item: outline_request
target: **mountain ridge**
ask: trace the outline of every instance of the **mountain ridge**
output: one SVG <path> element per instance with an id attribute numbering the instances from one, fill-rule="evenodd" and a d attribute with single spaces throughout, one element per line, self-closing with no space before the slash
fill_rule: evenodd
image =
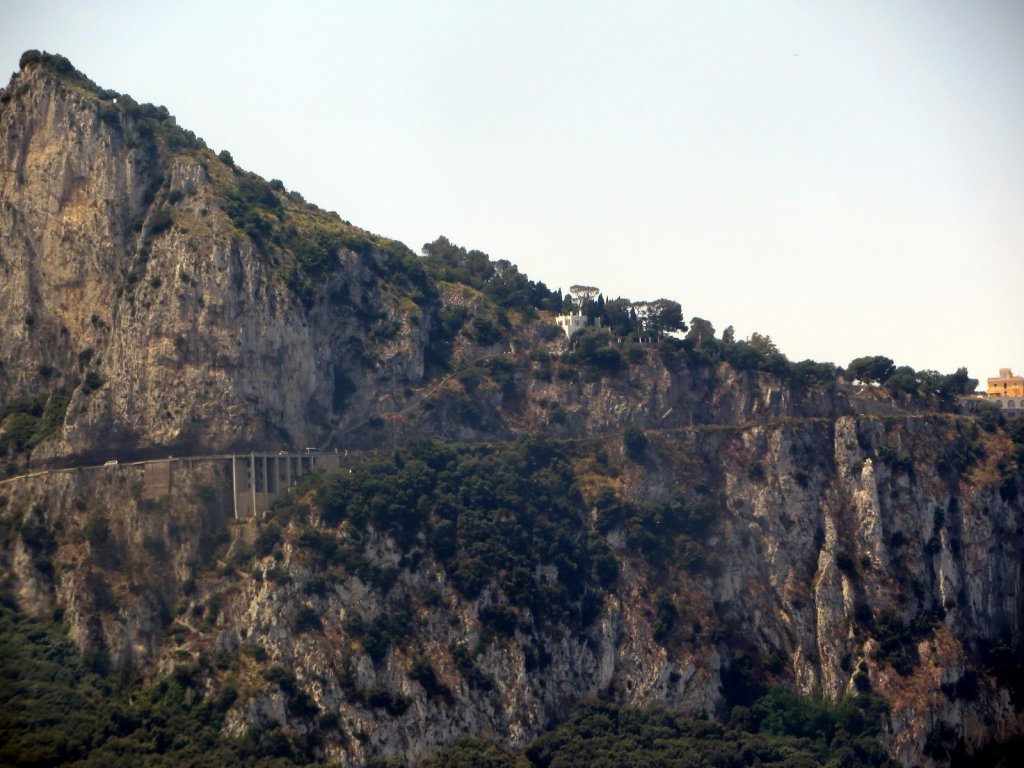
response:
<path id="1" fill-rule="evenodd" d="M 904 765 L 943 765 L 1021 730 L 1023 431 L 991 412 L 955 412 L 967 376 L 898 378 L 885 387 L 843 385 L 830 364 L 790 363 L 765 336 L 738 343 L 694 317 L 686 337 L 632 332 L 628 305 L 600 297 L 605 316 L 625 325 L 585 331 L 572 345 L 552 321 L 567 299 L 502 262 L 438 239 L 419 258 L 402 245 L 365 232 L 213 153 L 164 110 L 97 87 L 60 57 L 30 52 L 0 100 L 0 265 L 4 331 L 0 336 L 0 437 L 11 473 L 34 467 L 176 454 L 160 487 L 142 466 L 121 465 L 11 479 L 2 486 L 0 553 L 5 590 L 26 614 L 61 617 L 75 646 L 95 667 L 147 685 L 174 684 L 194 705 L 223 704 L 222 735 L 314 762 L 422 761 L 468 734 L 519 749 L 563 720 L 575 702 L 596 695 L 620 705 L 669 706 L 688 716 L 739 717 L 769 684 L 836 701 L 871 693 L 887 703 L 877 738 Z M 342 470 L 311 480 L 255 519 L 231 519 L 231 473 L 189 455 L 308 447 L 348 450 Z"/>

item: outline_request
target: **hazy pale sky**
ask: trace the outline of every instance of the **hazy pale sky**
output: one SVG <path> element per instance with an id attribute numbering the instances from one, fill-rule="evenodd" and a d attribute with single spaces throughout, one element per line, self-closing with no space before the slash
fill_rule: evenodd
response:
<path id="1" fill-rule="evenodd" d="M 29 47 L 61 53 L 99 84 L 163 106 L 216 150 L 229 149 L 238 164 L 301 192 L 309 200 L 369 230 L 401 240 L 415 250 L 438 235 L 511 261 L 552 288 L 591 283 L 611 297 L 678 299 L 686 317 L 701 316 L 744 337 L 755 331 L 770 335 L 789 357 L 847 363 L 855 356 L 884 353 L 902 364 L 948 372 L 963 364 L 982 381 L 1005 366 L 1024 372 L 1024 6 L 1019 0 L 622 2 L 215 2 L 0 2 L 0 67 L 15 71 L 20 54 Z"/>

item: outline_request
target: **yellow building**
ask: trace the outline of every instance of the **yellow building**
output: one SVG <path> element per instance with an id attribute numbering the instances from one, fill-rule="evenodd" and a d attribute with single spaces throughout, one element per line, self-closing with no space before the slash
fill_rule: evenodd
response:
<path id="1" fill-rule="evenodd" d="M 1004 368 L 999 370 L 999 377 L 988 378 L 988 396 L 1011 397 L 1024 397 L 1024 377 L 1020 376 L 1013 376 L 1011 368 Z"/>
<path id="2" fill-rule="evenodd" d="M 1024 414 L 1024 377 L 1013 375 L 1010 368 L 1000 369 L 999 376 L 988 379 L 988 402 L 998 406 L 1006 416 L 1011 417 Z"/>

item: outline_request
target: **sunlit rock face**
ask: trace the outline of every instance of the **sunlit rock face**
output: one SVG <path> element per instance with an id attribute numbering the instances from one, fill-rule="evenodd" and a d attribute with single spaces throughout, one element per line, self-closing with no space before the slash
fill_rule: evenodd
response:
<path id="1" fill-rule="evenodd" d="M 62 433 L 36 450 L 36 458 L 106 454 L 112 445 L 142 455 L 248 446 L 302 447 L 321 444 L 358 412 L 363 385 L 372 380 L 375 396 L 420 381 L 427 327 L 419 307 L 381 286 L 378 274 L 388 255 L 367 248 L 362 255 L 341 248 L 335 265 L 303 302 L 287 284 L 273 243 L 253 243 L 221 210 L 234 173 L 207 150 L 171 152 L 165 139 L 145 123 L 37 64 L 14 77 L 0 106 L 0 133 L 5 139 L 0 160 L 0 302 L 4 307 L 0 340 L 0 400 L 63 385 L 74 390 Z M 365 335 L 367 318 L 393 326 L 388 340 L 377 345 L 371 362 L 353 341 Z M 283 206 L 294 205 L 297 216 L 329 218 L 324 212 L 291 202 L 282 194 Z"/>

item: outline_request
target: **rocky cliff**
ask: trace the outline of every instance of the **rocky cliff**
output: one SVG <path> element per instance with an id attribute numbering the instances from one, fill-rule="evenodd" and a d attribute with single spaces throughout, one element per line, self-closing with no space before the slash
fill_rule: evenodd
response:
<path id="1" fill-rule="evenodd" d="M 225 517 L 229 487 L 225 469 L 209 461 L 179 468 L 168 492 L 149 496 L 142 466 L 66 472 L 6 483 L 4 557 L 21 606 L 45 615 L 58 608 L 82 651 L 151 679 L 185 667 L 198 691 L 234 690 L 239 696 L 226 715 L 226 732 L 240 738 L 283 729 L 295 739 L 317 732 L 318 754 L 353 765 L 381 755 L 416 760 L 470 732 L 519 746 L 557 722 L 579 698 L 596 694 L 639 705 L 668 704 L 694 714 L 721 715 L 759 686 L 774 682 L 833 699 L 869 690 L 889 702 L 886 747 L 906 765 L 942 765 L 955 750 L 968 751 L 1020 731 L 1021 500 L 1001 471 L 1012 449 L 1003 433 L 980 431 L 954 416 L 794 418 L 748 427 L 699 426 L 650 432 L 644 456 L 630 460 L 621 441 L 572 446 L 544 441 L 485 452 L 492 457 L 512 456 L 529 485 L 507 509 L 536 495 L 553 494 L 552 509 L 531 510 L 506 532 L 487 510 L 473 523 L 470 489 L 507 469 L 491 459 L 478 472 L 414 446 L 386 459 L 358 460 L 322 488 L 261 521 L 235 523 Z M 410 510 L 372 511 L 373 504 L 406 504 L 403 487 L 416 480 L 423 518 L 410 523 Z M 445 480 L 429 466 L 459 475 L 460 514 L 446 513 Z M 961 440 L 976 454 L 967 466 L 949 468 L 942 455 Z M 484 564 L 476 582 L 469 565 L 479 544 L 498 565 Z M 500 526 L 474 539 L 476 525 Z M 516 550 L 549 552 L 532 561 Z M 514 492 L 486 486 L 484 495 Z"/>
<path id="2" fill-rule="evenodd" d="M 50 390 L 71 393 L 62 424 L 35 449 L 36 458 L 109 456 L 111 446 L 137 455 L 215 451 L 254 444 L 301 447 L 318 444 L 361 405 L 359 395 L 370 381 L 375 395 L 418 381 L 423 374 L 424 314 L 398 282 L 381 280 L 401 256 L 393 244 L 368 234 L 243 171 L 214 155 L 163 110 L 99 89 L 73 70 L 42 60 L 25 66 L 4 91 L 0 105 L 0 200 L 0 303 L 4 308 L 0 350 L 0 401 Z M 378 332 L 372 349 L 362 348 L 370 329 Z"/>
<path id="3" fill-rule="evenodd" d="M 351 766 L 389 757 L 414 762 L 470 733 L 518 748 L 564 718 L 572 704 L 590 695 L 721 718 L 737 713 L 770 684 L 833 700 L 849 695 L 878 696 L 888 705 L 882 744 L 903 765 L 941 765 L 1024 729 L 1021 430 L 943 409 L 939 400 L 837 385 L 832 374 L 808 380 L 788 370 L 729 365 L 709 343 L 568 345 L 542 307 L 503 304 L 487 286 L 431 271 L 397 244 L 364 232 L 214 155 L 163 110 L 99 88 L 57 58 L 30 57 L 0 97 L 0 266 L 3 270 L 0 395 L 10 468 L 40 472 L 0 483 L 0 559 L 5 585 L 23 612 L 60 618 L 93 667 L 147 684 L 173 675 L 190 699 L 222 702 L 224 734 Z M 228 463 L 189 455 L 310 444 L 350 450 L 344 469 L 300 488 L 259 519 L 233 520 Z M 76 468 L 97 458 L 184 455 L 173 462 Z"/>

